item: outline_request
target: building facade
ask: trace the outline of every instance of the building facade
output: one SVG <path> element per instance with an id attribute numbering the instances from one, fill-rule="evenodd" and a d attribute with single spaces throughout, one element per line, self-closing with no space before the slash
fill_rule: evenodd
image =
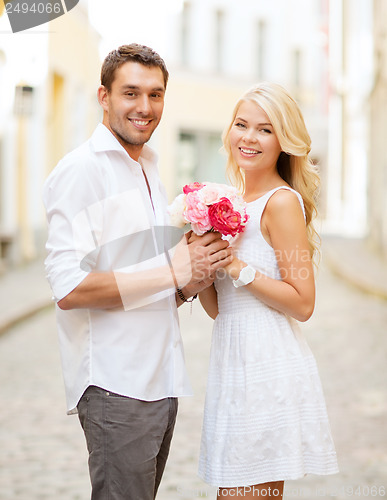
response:
<path id="1" fill-rule="evenodd" d="M 374 0 L 373 5 L 373 62 L 374 66 L 373 79 L 370 95 L 370 118 L 369 151 L 368 192 L 368 233 L 369 241 L 374 249 L 387 259 L 387 151 L 386 147 L 387 129 L 387 3 L 383 0 Z"/>
<path id="2" fill-rule="evenodd" d="M 329 151 L 327 185 L 327 216 L 324 224 L 328 231 L 344 235 L 366 238 L 370 246 L 387 259 L 387 153 L 385 147 L 385 142 L 387 135 L 387 3 L 383 0 L 330 0 L 330 28 L 329 75 L 330 87 L 329 108 Z"/>
<path id="3" fill-rule="evenodd" d="M 44 252 L 44 242 L 46 234 L 46 224 L 41 198 L 42 185 L 48 174 L 63 154 L 82 142 L 90 133 L 100 118 L 96 94 L 96 83 L 99 77 L 100 63 L 98 52 L 99 36 L 88 22 L 87 0 L 81 0 L 76 9 L 44 25 L 15 34 L 11 32 L 7 16 L 3 12 L 0 18 L 0 89 L 2 97 L 0 101 L 0 269 L 31 260 Z"/>
<path id="4" fill-rule="evenodd" d="M 163 120 L 154 141 L 160 155 L 161 172 L 170 196 L 174 196 L 184 183 L 194 180 L 224 181 L 225 158 L 220 152 L 222 131 L 229 121 L 235 103 L 242 93 L 259 81 L 270 80 L 284 85 L 300 103 L 313 140 L 313 154 L 323 172 L 326 168 L 328 108 L 328 80 L 326 76 L 328 61 L 328 41 L 327 37 L 328 21 L 327 0 L 297 0 L 290 2 L 283 0 L 274 0 L 270 2 L 247 0 L 243 1 L 243 8 L 233 0 L 189 0 L 181 3 L 181 10 L 171 15 L 167 28 L 166 60 L 170 71 L 170 80 Z"/>
<path id="5" fill-rule="evenodd" d="M 170 0 L 174 7 L 166 12 L 157 34 L 164 39 L 161 52 L 167 63 L 170 75 L 163 119 L 150 143 L 159 153 L 161 174 L 171 201 L 185 183 L 195 180 L 225 181 L 225 157 L 221 152 L 221 135 L 230 118 L 235 103 L 242 93 L 259 81 L 270 80 L 284 85 L 299 102 L 312 138 L 312 155 L 319 166 L 322 183 L 319 206 L 323 231 L 355 236 L 368 236 L 374 247 L 385 253 L 387 246 L 387 160 L 384 144 L 386 130 L 387 26 L 386 1 L 382 0 L 246 0 L 241 4 L 230 0 Z M 102 116 L 96 97 L 101 60 L 98 53 L 99 36 L 88 20 L 88 0 L 82 0 L 71 12 L 51 22 L 50 28 L 40 27 L 35 34 L 29 30 L 14 36 L 10 31 L 7 16 L 0 14 L 0 82 L 0 262 L 29 260 L 42 250 L 45 236 L 45 222 L 40 190 L 45 178 L 61 157 L 88 137 Z M 125 30 L 125 42 L 149 43 L 140 36 L 133 41 Z"/>
<path id="6" fill-rule="evenodd" d="M 373 77 L 372 0 L 330 0 L 329 9 L 329 82 L 330 86 L 329 99 L 329 150 L 327 180 L 327 208 L 325 226 L 327 231 L 343 235 L 363 237 L 367 231 L 368 166 L 369 136 L 370 131 L 369 106 Z"/>

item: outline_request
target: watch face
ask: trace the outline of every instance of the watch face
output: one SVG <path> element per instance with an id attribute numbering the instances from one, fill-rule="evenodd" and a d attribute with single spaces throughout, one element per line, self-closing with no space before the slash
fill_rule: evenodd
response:
<path id="1" fill-rule="evenodd" d="M 252 267 L 248 266 L 241 270 L 238 280 L 239 281 L 245 285 L 251 283 L 254 279 L 256 271 L 252 268 Z"/>

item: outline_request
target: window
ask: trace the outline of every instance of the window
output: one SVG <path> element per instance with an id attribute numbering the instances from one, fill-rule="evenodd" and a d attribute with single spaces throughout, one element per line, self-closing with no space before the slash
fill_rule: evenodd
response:
<path id="1" fill-rule="evenodd" d="M 179 135 L 177 154 L 176 184 L 175 187 L 176 194 L 180 193 L 183 186 L 188 183 L 196 181 L 200 182 L 202 181 L 226 183 L 225 167 L 226 163 L 225 156 L 221 154 L 220 150 L 222 146 L 221 133 L 194 131 L 181 131 Z"/>
<path id="2" fill-rule="evenodd" d="M 292 77 L 294 88 L 295 86 L 296 91 L 300 89 L 301 85 L 301 73 L 302 59 L 302 55 L 301 50 L 297 49 L 293 50 L 293 55 L 292 59 L 293 65 L 292 69 L 293 73 Z"/>
<path id="3" fill-rule="evenodd" d="M 256 58 L 255 67 L 257 76 L 260 80 L 265 78 L 265 62 L 266 42 L 265 44 L 267 33 L 267 26 L 265 20 L 259 20 L 256 25 Z"/>
<path id="4" fill-rule="evenodd" d="M 190 28 L 191 6 L 188 2 L 184 2 L 181 16 L 181 47 L 180 58 L 182 66 L 189 66 L 189 48 Z"/>
<path id="5" fill-rule="evenodd" d="M 224 12 L 220 10 L 217 10 L 215 20 L 215 68 L 217 72 L 221 73 L 223 69 L 223 62 L 224 40 Z"/>

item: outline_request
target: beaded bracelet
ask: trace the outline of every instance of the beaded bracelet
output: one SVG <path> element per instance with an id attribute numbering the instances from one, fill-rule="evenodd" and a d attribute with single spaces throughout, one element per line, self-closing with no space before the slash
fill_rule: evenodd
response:
<path id="1" fill-rule="evenodd" d="M 187 302 L 191 303 L 192 302 L 197 298 L 198 294 L 196 293 L 191 299 L 187 299 L 184 295 L 181 289 L 177 287 L 176 290 L 179 297 L 183 302 Z"/>

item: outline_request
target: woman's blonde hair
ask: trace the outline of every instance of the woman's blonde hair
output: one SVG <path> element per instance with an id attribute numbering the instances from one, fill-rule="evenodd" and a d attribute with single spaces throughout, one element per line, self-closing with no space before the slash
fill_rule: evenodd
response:
<path id="1" fill-rule="evenodd" d="M 240 106 L 243 102 L 250 101 L 254 102 L 264 110 L 271 123 L 282 150 L 277 163 L 277 170 L 282 179 L 303 197 L 306 219 L 307 234 L 312 257 L 317 251 L 319 239 L 313 225 L 313 220 L 317 213 L 316 205 L 320 178 L 316 169 L 309 156 L 311 148 L 311 140 L 305 125 L 304 119 L 297 103 L 281 85 L 265 82 L 255 86 L 246 92 L 238 101 L 234 109 L 231 122 L 222 135 L 224 148 L 228 155 L 226 171 L 231 183 L 237 187 L 243 192 L 245 187 L 244 175 L 232 155 L 231 151 L 229 135 Z"/>

